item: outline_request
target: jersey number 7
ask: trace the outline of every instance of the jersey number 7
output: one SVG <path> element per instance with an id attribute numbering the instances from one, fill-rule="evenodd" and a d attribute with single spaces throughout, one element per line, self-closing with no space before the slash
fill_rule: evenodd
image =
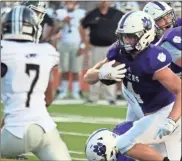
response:
<path id="1" fill-rule="evenodd" d="M 40 66 L 35 64 L 26 64 L 26 68 L 25 71 L 28 76 L 30 76 L 30 71 L 35 71 L 36 73 L 34 78 L 31 84 L 30 89 L 27 94 L 26 107 L 29 107 L 30 105 L 30 98 L 32 93 L 37 81 L 39 78 L 39 72 Z"/>

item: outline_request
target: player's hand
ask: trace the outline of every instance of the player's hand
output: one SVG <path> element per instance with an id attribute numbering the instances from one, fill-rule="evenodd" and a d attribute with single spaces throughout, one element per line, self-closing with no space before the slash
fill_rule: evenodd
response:
<path id="1" fill-rule="evenodd" d="M 107 63 L 102 66 L 99 71 L 99 79 L 112 80 L 119 81 L 117 82 L 121 81 L 121 79 L 125 77 L 125 74 L 127 70 L 125 68 L 125 64 L 121 64 L 115 67 L 113 67 L 113 66 L 116 61 L 114 60 L 112 61 Z"/>
<path id="2" fill-rule="evenodd" d="M 117 160 L 117 156 L 116 158 L 118 151 L 118 150 L 115 146 L 110 153 L 109 151 L 110 154 L 106 154 L 108 155 L 106 157 L 107 161 L 116 161 Z"/>
<path id="3" fill-rule="evenodd" d="M 157 138 L 161 139 L 165 136 L 169 135 L 174 131 L 176 123 L 175 122 L 175 121 L 169 118 L 166 118 L 165 122 L 164 123 L 160 128 L 156 136 L 156 140 Z"/>

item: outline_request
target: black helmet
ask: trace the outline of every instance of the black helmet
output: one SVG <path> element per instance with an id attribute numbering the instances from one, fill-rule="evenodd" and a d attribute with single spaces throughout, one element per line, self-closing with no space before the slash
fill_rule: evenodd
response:
<path id="1" fill-rule="evenodd" d="M 2 23 L 2 33 L 3 39 L 7 39 L 24 40 L 37 41 L 38 38 L 39 40 L 38 33 L 39 27 L 38 18 L 34 11 L 24 6 L 17 6 L 13 8 L 12 9 L 9 13 L 8 12 L 5 16 Z"/>
<path id="2" fill-rule="evenodd" d="M 41 14 L 37 16 L 40 18 L 39 19 L 39 23 L 41 23 L 43 19 L 46 12 L 45 13 L 46 3 L 45 2 L 37 0 L 37 1 L 26 0 L 22 2 L 21 5 L 25 5 L 26 7 L 30 8 L 35 11 Z"/>

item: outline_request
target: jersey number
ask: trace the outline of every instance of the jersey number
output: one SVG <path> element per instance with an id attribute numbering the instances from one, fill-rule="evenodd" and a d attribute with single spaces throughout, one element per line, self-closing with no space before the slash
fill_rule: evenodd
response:
<path id="1" fill-rule="evenodd" d="M 30 76 L 30 71 L 35 71 L 36 73 L 34 78 L 31 84 L 30 89 L 27 94 L 26 107 L 29 107 L 30 105 L 30 98 L 34 88 L 39 77 L 39 67 L 40 69 L 39 65 L 33 64 L 26 64 L 26 68 L 25 71 L 28 76 Z"/>
<path id="2" fill-rule="evenodd" d="M 143 100 L 142 100 L 140 95 L 135 93 L 135 91 L 134 90 L 131 82 L 128 82 L 127 85 L 127 89 L 133 94 L 136 99 L 138 103 L 143 104 L 144 103 Z"/>

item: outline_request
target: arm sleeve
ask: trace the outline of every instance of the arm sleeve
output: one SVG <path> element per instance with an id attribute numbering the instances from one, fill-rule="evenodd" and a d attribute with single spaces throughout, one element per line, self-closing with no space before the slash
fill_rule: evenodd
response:
<path id="1" fill-rule="evenodd" d="M 161 44 L 161 47 L 165 48 L 170 54 L 172 58 L 172 61 L 175 62 L 177 61 L 175 60 L 179 60 L 177 59 L 181 58 L 182 55 L 181 50 L 177 49 L 176 47 L 172 45 L 168 42 L 165 42 Z"/>
<path id="2" fill-rule="evenodd" d="M 148 71 L 150 74 L 154 74 L 155 72 L 160 70 L 170 65 L 172 61 L 172 58 L 168 51 L 165 49 L 160 47 L 156 47 L 153 51 L 153 52 L 150 53 L 147 60 L 149 61 L 145 62 L 148 64 Z"/>
<path id="3" fill-rule="evenodd" d="M 82 21 L 81 19 L 81 24 L 83 27 L 84 28 L 88 28 L 89 26 L 91 14 L 91 12 L 90 12 L 88 13 L 87 13 L 85 17 L 83 17 Z"/>

